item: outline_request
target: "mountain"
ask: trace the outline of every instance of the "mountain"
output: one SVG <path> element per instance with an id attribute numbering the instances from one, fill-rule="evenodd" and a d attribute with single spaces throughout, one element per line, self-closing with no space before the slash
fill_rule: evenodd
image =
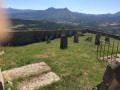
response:
<path id="1" fill-rule="evenodd" d="M 62 8 L 58 9 L 52 7 L 50 8 L 49 8 L 45 10 L 24 10 L 9 8 L 7 9 L 10 15 L 10 18 L 15 19 L 19 19 L 34 20 L 50 21 L 55 22 L 66 22 L 79 23 L 90 22 L 103 21 L 104 19 L 110 21 L 112 20 L 112 22 L 115 22 L 117 18 L 117 22 L 118 20 L 119 22 L 120 18 L 117 17 L 120 17 L 120 12 L 118 12 L 114 14 L 98 14 L 100 15 L 89 14 L 74 12 L 73 12 L 66 8 Z"/>
<path id="2" fill-rule="evenodd" d="M 18 9 L 9 8 L 5 9 L 8 11 L 8 14 L 12 14 L 21 13 L 32 12 L 36 12 L 38 10 L 27 9 L 23 10 L 25 9 L 21 10 L 23 9 Z"/>
<path id="3" fill-rule="evenodd" d="M 79 26 L 83 28 L 97 29 L 99 30 L 117 33 L 120 33 L 120 12 L 116 12 L 115 14 L 109 14 L 111 13 L 105 14 L 100 14 L 96 15 L 92 14 L 87 14 L 83 13 L 75 12 L 70 11 L 68 8 L 61 8 L 57 9 L 52 7 L 50 8 L 49 8 L 45 10 L 25 10 L 9 8 L 7 9 L 9 13 L 7 14 L 9 14 L 11 19 L 17 19 L 30 20 L 45 21 L 61 23 L 74 25 L 75 26 Z"/>

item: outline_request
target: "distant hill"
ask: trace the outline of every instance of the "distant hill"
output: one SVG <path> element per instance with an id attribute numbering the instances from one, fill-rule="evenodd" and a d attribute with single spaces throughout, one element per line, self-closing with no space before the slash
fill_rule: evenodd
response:
<path id="1" fill-rule="evenodd" d="M 19 9 L 7 8 L 8 14 L 12 14 L 21 13 L 32 12 L 36 12 L 37 10 L 25 9 L 26 10 L 22 9 Z"/>
<path id="2" fill-rule="evenodd" d="M 12 25 L 11 29 L 12 28 L 15 30 L 51 30 L 66 29 L 78 29 L 78 28 L 72 25 L 64 24 L 59 24 L 54 22 L 42 21 L 28 20 L 13 19 L 11 20 L 13 25 Z"/>
<path id="3" fill-rule="evenodd" d="M 120 12 L 118 12 L 114 14 L 109 14 L 111 13 L 105 14 L 100 14 L 96 15 L 92 14 L 88 14 L 75 12 L 70 11 L 68 8 L 63 8 L 57 9 L 52 7 L 50 8 L 49 8 L 45 10 L 25 10 L 9 8 L 7 9 L 9 13 L 10 17 L 10 18 L 15 19 L 32 20 L 52 22 L 62 23 L 65 24 L 69 24 L 71 27 L 71 25 L 76 27 L 97 29 L 99 30 L 115 33 L 120 33 Z"/>
<path id="4" fill-rule="evenodd" d="M 51 21 L 58 22 L 79 22 L 83 21 L 82 22 L 86 21 L 89 22 L 99 20 L 103 20 L 104 18 L 108 18 L 112 20 L 113 21 L 117 21 L 113 19 L 119 17 L 120 17 L 120 12 L 118 12 L 114 14 L 98 14 L 100 15 L 89 14 L 74 12 L 73 12 L 66 8 L 56 9 L 52 7 L 50 8 L 49 8 L 45 10 L 25 10 L 17 9 L 9 8 L 7 9 L 9 13 L 11 18 L 18 19 L 22 19 L 37 20 Z M 120 18 L 117 19 L 120 20 Z"/>

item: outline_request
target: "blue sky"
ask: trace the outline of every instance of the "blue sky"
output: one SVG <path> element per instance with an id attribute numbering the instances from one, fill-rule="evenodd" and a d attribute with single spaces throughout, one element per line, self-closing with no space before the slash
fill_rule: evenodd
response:
<path id="1" fill-rule="evenodd" d="M 44 10 L 50 7 L 60 8 L 64 8 L 66 7 L 72 11 L 81 12 L 81 13 L 96 14 L 102 14 L 111 13 L 115 13 L 119 11 L 120 11 L 120 0 L 4 0 L 4 7 L 8 7 L 20 9 L 31 9 L 40 10 Z"/>

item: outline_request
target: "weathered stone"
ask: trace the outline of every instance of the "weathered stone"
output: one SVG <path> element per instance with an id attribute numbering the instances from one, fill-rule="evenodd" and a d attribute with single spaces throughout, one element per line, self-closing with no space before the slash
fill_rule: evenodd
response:
<path id="1" fill-rule="evenodd" d="M 68 44 L 67 40 L 67 36 L 62 35 L 61 38 L 60 48 L 63 49 L 67 48 L 67 42 Z"/>
<path id="2" fill-rule="evenodd" d="M 116 60 L 113 60 L 113 61 L 109 63 L 109 66 L 114 70 L 115 70 L 120 67 L 120 58 L 116 58 Z"/>
<path id="3" fill-rule="evenodd" d="M 31 78 L 33 79 L 23 81 L 18 84 L 18 89 L 21 90 L 34 90 L 35 88 L 39 88 L 41 86 L 48 85 L 46 84 L 51 84 L 51 83 L 59 81 L 60 79 L 56 74 L 52 72 L 48 72 L 48 73 L 40 75 L 36 77 Z"/>
<path id="4" fill-rule="evenodd" d="M 4 90 L 4 86 L 3 77 L 1 72 L 1 68 L 0 71 L 0 90 Z"/>
<path id="5" fill-rule="evenodd" d="M 116 69 L 115 72 L 115 77 L 118 81 L 120 84 L 120 67 Z"/>
<path id="6" fill-rule="evenodd" d="M 51 70 L 51 69 L 46 63 L 42 62 L 39 63 L 33 64 L 32 64 L 24 66 L 18 68 L 14 68 L 10 70 L 6 70 L 2 72 L 3 76 L 9 80 L 10 81 L 16 78 L 23 77 L 27 77 L 34 74 L 39 74 L 43 72 Z"/>
<path id="7" fill-rule="evenodd" d="M 107 66 L 106 70 L 103 77 L 103 82 L 107 85 L 105 86 L 109 86 L 110 82 L 111 83 L 114 71 L 113 70 L 110 66 Z"/>
<path id="8" fill-rule="evenodd" d="M 84 40 L 89 42 L 92 41 L 92 37 L 87 37 L 89 38 L 86 39 Z"/>
<path id="9" fill-rule="evenodd" d="M 109 85 L 108 90 L 120 90 L 120 84 L 116 78 L 113 76 L 115 75 L 113 75 L 111 83 Z"/>
<path id="10" fill-rule="evenodd" d="M 74 43 L 78 43 L 79 41 L 78 32 L 75 32 L 74 37 Z"/>

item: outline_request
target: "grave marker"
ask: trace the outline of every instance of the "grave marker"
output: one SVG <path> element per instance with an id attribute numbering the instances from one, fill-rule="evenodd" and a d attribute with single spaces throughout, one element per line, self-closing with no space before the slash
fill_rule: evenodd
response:
<path id="1" fill-rule="evenodd" d="M 78 43 L 79 42 L 78 37 L 78 32 L 75 32 L 74 37 L 74 43 Z"/>
<path id="2" fill-rule="evenodd" d="M 96 34 L 95 43 L 95 45 L 100 45 L 100 34 Z"/>
<path id="3" fill-rule="evenodd" d="M 63 35 L 61 37 L 60 48 L 63 49 L 67 48 L 67 36 Z"/>

